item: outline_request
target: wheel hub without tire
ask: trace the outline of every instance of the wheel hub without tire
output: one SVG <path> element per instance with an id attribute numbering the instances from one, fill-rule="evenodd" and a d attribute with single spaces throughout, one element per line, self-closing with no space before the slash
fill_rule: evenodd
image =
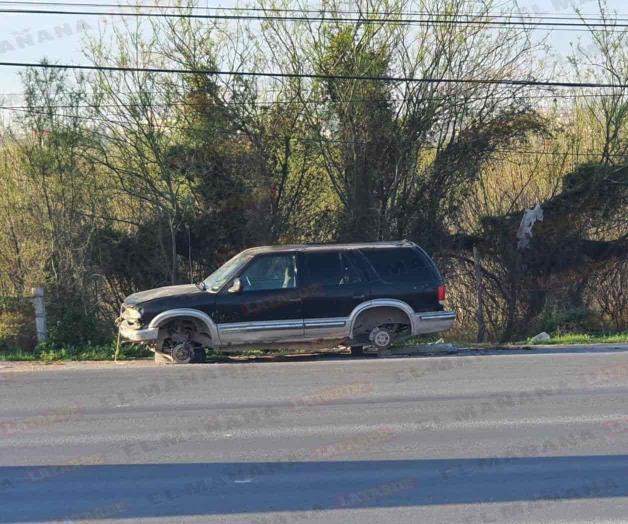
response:
<path id="1" fill-rule="evenodd" d="M 178 344 L 171 350 L 171 355 L 175 363 L 188 363 L 191 361 L 193 354 L 193 350 L 190 344 L 186 343 Z"/>
<path id="2" fill-rule="evenodd" d="M 390 346 L 392 342 L 392 338 L 390 333 L 383 329 L 379 328 L 375 328 L 371 333 L 370 338 L 371 342 L 379 349 L 384 349 Z"/>

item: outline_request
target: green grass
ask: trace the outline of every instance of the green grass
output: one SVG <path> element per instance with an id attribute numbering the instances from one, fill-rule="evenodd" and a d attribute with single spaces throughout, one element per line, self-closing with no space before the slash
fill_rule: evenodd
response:
<path id="1" fill-rule="evenodd" d="M 418 345 L 429 344 L 433 344 L 445 340 L 444 337 L 439 334 L 433 335 L 422 335 L 409 337 L 402 340 L 398 342 L 393 344 L 393 347 L 399 348 L 406 347 L 413 347 Z"/>
<path id="2" fill-rule="evenodd" d="M 115 343 L 103 345 L 89 345 L 77 347 L 58 347 L 47 345 L 39 345 L 31 353 L 20 349 L 11 349 L 11 348 L 0 350 L 0 361 L 41 361 L 45 362 L 66 361 L 92 361 L 113 360 L 115 351 Z M 140 345 L 122 345 L 120 351 L 119 360 L 134 360 L 152 357 L 152 352 L 146 348 Z"/>
<path id="3" fill-rule="evenodd" d="M 553 345 L 562 344 L 584 344 L 607 343 L 628 343 L 628 332 L 612 334 L 605 335 L 579 334 L 576 333 L 552 335 L 551 340 L 544 342 L 531 342 L 529 338 L 525 343 L 536 345 L 545 345 L 549 344 Z"/>
<path id="4" fill-rule="evenodd" d="M 31 352 L 13 348 L 0 348 L 0 361 L 56 362 L 61 361 L 104 361 L 113 360 L 115 349 L 115 343 L 101 345 L 88 345 L 77 347 L 57 347 L 49 345 L 40 345 Z M 628 332 L 602 335 L 573 333 L 553 335 L 550 341 L 533 343 L 529 339 L 520 344 L 535 345 L 541 345 L 615 343 L 628 343 Z M 152 358 L 153 354 L 145 346 L 123 344 L 120 351 L 119 360 L 131 360 Z M 437 342 L 438 337 L 413 337 L 402 342 L 398 347 Z M 271 352 L 256 350 L 243 351 L 244 356 L 257 356 L 269 354 L 287 354 L 287 351 Z M 221 353 L 209 351 L 208 359 L 224 357 Z M 490 348 L 495 344 L 483 344 Z M 477 344 L 473 346 L 481 346 Z"/>

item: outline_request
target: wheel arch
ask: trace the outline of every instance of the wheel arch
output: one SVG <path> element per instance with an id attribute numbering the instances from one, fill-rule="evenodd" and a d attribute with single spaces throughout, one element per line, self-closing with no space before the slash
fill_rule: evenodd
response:
<path id="1" fill-rule="evenodd" d="M 212 340 L 215 344 L 219 344 L 219 338 L 217 326 L 207 314 L 199 310 L 187 308 L 178 308 L 176 309 L 168 310 L 161 313 L 154 317 L 150 323 L 148 328 L 159 328 L 171 320 L 178 318 L 190 318 L 202 324 L 208 331 Z"/>
<path id="2" fill-rule="evenodd" d="M 349 336 L 352 340 L 354 336 L 354 330 L 356 321 L 361 314 L 367 311 L 379 308 L 390 308 L 395 309 L 403 313 L 407 318 L 412 332 L 414 332 L 414 311 L 410 305 L 403 301 L 392 299 L 376 299 L 360 304 L 355 307 L 350 316 L 349 325 Z"/>

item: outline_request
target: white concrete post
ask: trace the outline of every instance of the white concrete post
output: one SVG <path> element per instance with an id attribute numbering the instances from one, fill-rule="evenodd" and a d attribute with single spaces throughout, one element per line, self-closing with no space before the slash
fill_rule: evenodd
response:
<path id="1" fill-rule="evenodd" d="M 35 316 L 37 340 L 38 343 L 46 342 L 48 334 L 44 295 L 44 289 L 40 287 L 32 288 L 33 301 L 35 312 Z"/>

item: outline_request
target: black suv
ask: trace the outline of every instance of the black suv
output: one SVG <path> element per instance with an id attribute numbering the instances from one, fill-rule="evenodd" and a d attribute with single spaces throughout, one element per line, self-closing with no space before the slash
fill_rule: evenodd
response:
<path id="1" fill-rule="evenodd" d="M 204 358 L 206 348 L 237 351 L 247 347 L 270 349 L 278 348 L 350 346 L 353 352 L 361 352 L 363 348 L 385 353 L 394 341 L 412 335 L 438 332 L 450 328 L 455 320 L 455 312 L 444 311 L 445 289 L 442 278 L 430 257 L 413 242 L 400 242 L 273 246 L 248 249 L 235 256 L 200 283 L 159 288 L 132 294 L 123 303 L 118 323 L 121 336 L 130 341 L 147 343 L 162 359 L 184 363 Z"/>

